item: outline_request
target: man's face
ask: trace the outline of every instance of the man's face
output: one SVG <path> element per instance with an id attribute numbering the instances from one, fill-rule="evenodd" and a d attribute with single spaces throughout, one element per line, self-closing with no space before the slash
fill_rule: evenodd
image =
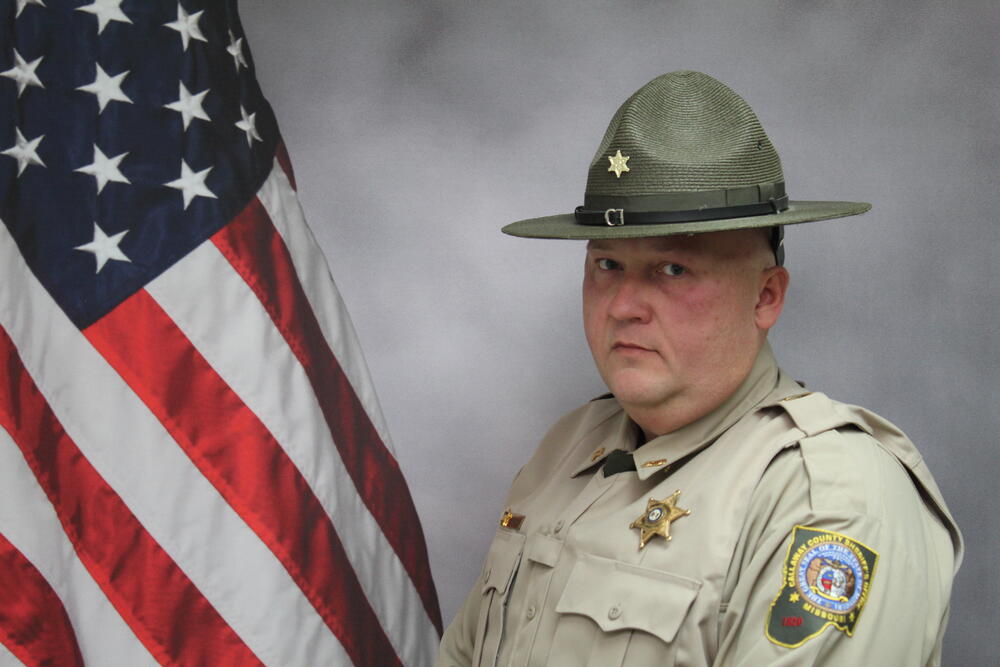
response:
<path id="1" fill-rule="evenodd" d="M 768 328 L 778 319 L 788 274 L 774 264 L 762 230 L 744 230 L 684 236 L 621 240 L 598 240 L 589 242 L 583 286 L 584 328 L 596 365 L 606 384 L 633 419 L 650 435 L 659 435 L 679 428 L 711 411 L 731 395 L 748 374 Z"/>

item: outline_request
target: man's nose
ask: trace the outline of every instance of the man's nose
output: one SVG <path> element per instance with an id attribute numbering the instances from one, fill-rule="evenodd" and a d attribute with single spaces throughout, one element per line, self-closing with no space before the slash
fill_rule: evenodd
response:
<path id="1" fill-rule="evenodd" d="M 622 277 L 610 302 L 608 312 L 611 317 L 620 321 L 648 321 L 650 314 L 650 307 L 648 290 L 650 286 L 638 276 L 625 274 Z"/>

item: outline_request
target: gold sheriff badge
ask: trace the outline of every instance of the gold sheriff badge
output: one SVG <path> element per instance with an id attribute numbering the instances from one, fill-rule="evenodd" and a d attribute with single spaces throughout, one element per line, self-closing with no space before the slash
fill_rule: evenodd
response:
<path id="1" fill-rule="evenodd" d="M 681 492 L 678 490 L 664 500 L 649 499 L 646 510 L 643 514 L 630 524 L 630 528 L 640 530 L 640 537 L 639 548 L 643 549 L 647 543 L 653 536 L 658 535 L 669 541 L 671 539 L 670 530 L 672 522 L 680 518 L 691 514 L 690 510 L 677 507 L 676 503 Z"/>

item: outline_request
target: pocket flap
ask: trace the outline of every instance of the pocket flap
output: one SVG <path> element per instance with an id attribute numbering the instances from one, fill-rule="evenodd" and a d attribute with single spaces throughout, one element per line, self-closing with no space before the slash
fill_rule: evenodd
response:
<path id="1" fill-rule="evenodd" d="M 581 554 L 571 573 L 556 609 L 559 613 L 584 615 L 592 619 L 605 632 L 626 629 L 638 630 L 651 634 L 668 643 L 673 640 L 701 586 L 700 581 L 663 571 L 646 568 L 587 554 Z"/>
<path id="2" fill-rule="evenodd" d="M 508 587 L 518 566 L 525 542 L 525 535 L 502 528 L 497 532 L 484 565 L 482 591 L 484 595 L 488 590 L 493 589 L 502 594 L 506 593 Z"/>
<path id="3" fill-rule="evenodd" d="M 526 557 L 530 560 L 549 567 L 555 566 L 564 545 L 562 541 L 553 538 L 539 533 L 534 533 L 527 538 L 525 552 Z"/>

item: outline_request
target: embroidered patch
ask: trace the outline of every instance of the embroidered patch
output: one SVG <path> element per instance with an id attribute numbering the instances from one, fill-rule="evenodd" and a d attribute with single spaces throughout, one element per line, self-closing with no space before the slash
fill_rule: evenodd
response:
<path id="1" fill-rule="evenodd" d="M 829 624 L 851 637 L 868 596 L 878 557 L 877 553 L 865 545 L 839 533 L 796 525 L 784 564 L 782 589 L 771 605 L 764 633 L 773 643 L 790 648 L 799 646 L 822 632 Z"/>

